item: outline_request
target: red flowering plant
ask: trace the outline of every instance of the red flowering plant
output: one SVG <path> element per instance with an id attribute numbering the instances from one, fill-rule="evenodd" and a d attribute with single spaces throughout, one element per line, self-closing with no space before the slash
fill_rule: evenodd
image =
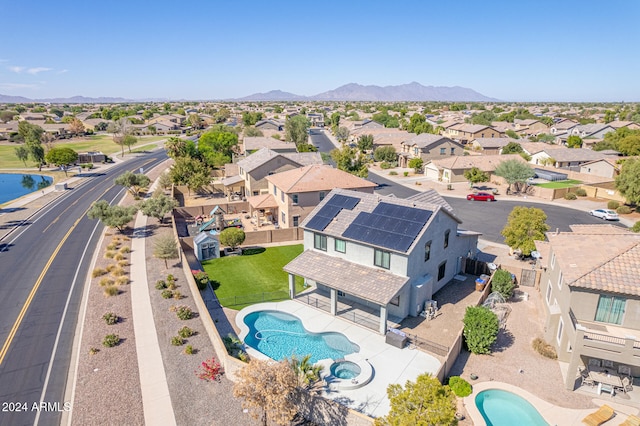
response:
<path id="1" fill-rule="evenodd" d="M 215 381 L 219 382 L 223 373 L 221 365 L 213 357 L 209 359 L 202 362 L 200 366 L 199 370 L 196 371 L 196 375 L 202 380 L 209 381 Z"/>

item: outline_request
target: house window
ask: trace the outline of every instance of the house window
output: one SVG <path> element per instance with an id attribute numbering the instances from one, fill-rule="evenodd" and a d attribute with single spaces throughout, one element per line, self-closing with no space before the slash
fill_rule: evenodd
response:
<path id="1" fill-rule="evenodd" d="M 562 289 L 562 284 L 563 276 L 562 272 L 560 272 L 558 282 L 558 288 L 561 289 Z"/>
<path id="2" fill-rule="evenodd" d="M 297 216 L 293 216 L 292 221 L 293 219 L 293 226 L 295 227 L 299 226 L 299 218 L 301 217 Z"/>
<path id="3" fill-rule="evenodd" d="M 443 246 L 445 250 L 448 247 L 449 243 L 450 230 L 446 230 L 444 234 L 444 242 Z"/>
<path id="4" fill-rule="evenodd" d="M 292 203 L 295 205 L 299 204 L 298 203 L 298 194 L 293 194 L 292 197 Z"/>
<path id="5" fill-rule="evenodd" d="M 481 138 L 484 138 L 484 133 L 481 133 Z"/>
<path id="6" fill-rule="evenodd" d="M 254 191 L 252 192 L 254 196 L 255 196 L 259 195 L 259 191 Z"/>
<path id="7" fill-rule="evenodd" d="M 281 220 L 282 224 L 285 224 L 286 222 L 286 216 L 285 212 L 281 212 Z"/>
<path id="8" fill-rule="evenodd" d="M 551 269 L 554 269 L 555 263 L 555 253 L 553 253 L 551 259 Z"/>
<path id="9" fill-rule="evenodd" d="M 549 280 L 546 294 L 546 299 L 548 306 L 550 303 L 550 299 L 552 290 L 552 286 L 550 281 Z"/>
<path id="10" fill-rule="evenodd" d="M 325 251 L 327 250 L 327 239 L 326 235 L 318 234 L 314 234 L 314 248 Z"/>
<path id="11" fill-rule="evenodd" d="M 564 324 L 562 318 L 560 318 L 559 324 L 558 326 L 557 341 L 560 345 L 561 342 L 563 330 Z"/>
<path id="12" fill-rule="evenodd" d="M 424 260 L 425 262 L 429 260 L 430 258 L 431 245 L 432 241 L 427 241 L 429 242 L 425 243 L 425 251 Z"/>
<path id="13" fill-rule="evenodd" d="M 622 324 L 626 302 L 626 298 L 605 295 L 601 295 L 598 302 L 595 318 L 595 321 L 615 324 L 619 325 Z"/>
<path id="14" fill-rule="evenodd" d="M 450 154 L 453 155 L 455 154 L 455 148 L 453 147 L 451 148 L 450 149 Z"/>
<path id="15" fill-rule="evenodd" d="M 419 150 L 418 148 L 414 148 L 414 155 L 417 156 L 419 155 Z"/>
<path id="16" fill-rule="evenodd" d="M 281 189 L 280 193 L 281 197 L 281 202 L 285 203 L 284 202 L 284 193 Z"/>
<path id="17" fill-rule="evenodd" d="M 320 192 L 319 193 L 319 200 L 321 201 L 325 198 L 326 194 L 326 193 L 322 191 Z"/>
<path id="18" fill-rule="evenodd" d="M 277 187 L 274 186 L 273 191 L 274 196 L 277 196 Z"/>
<path id="19" fill-rule="evenodd" d="M 390 304 L 395 306 L 399 306 L 399 296 L 394 297 L 389 303 L 390 303 Z"/>
<path id="20" fill-rule="evenodd" d="M 342 253 L 345 253 L 346 251 L 346 241 L 344 240 L 339 239 L 335 239 L 335 251 Z"/>
<path id="21" fill-rule="evenodd" d="M 438 281 L 442 280 L 444 278 L 446 271 L 446 261 L 445 261 L 441 263 L 438 268 Z"/>
<path id="22" fill-rule="evenodd" d="M 390 267 L 390 252 L 385 251 L 377 249 L 375 249 L 374 254 L 374 265 L 377 266 L 387 269 L 391 268 Z"/>
<path id="23" fill-rule="evenodd" d="M 440 148 L 440 155 L 445 155 L 446 153 L 446 148 Z"/>

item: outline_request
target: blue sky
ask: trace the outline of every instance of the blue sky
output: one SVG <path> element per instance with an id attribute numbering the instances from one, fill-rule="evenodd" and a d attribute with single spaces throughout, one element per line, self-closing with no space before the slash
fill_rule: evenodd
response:
<path id="1" fill-rule="evenodd" d="M 349 83 L 395 85 L 416 81 L 424 85 L 469 87 L 487 96 L 508 100 L 535 101 L 640 101 L 640 57 L 638 53 L 640 0 L 620 0 L 612 2 L 587 0 L 437 1 L 263 1 L 196 0 L 189 2 L 138 0 L 103 2 L 99 1 L 30 1 L 0 2 L 4 41 L 0 48 L 0 93 L 35 98 L 72 96 L 187 99 L 224 99 L 277 89 L 301 95 L 313 95 Z"/>

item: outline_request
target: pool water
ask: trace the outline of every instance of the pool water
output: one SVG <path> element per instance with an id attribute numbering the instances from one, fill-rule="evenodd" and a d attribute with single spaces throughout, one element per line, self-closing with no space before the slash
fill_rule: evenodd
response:
<path id="1" fill-rule="evenodd" d="M 527 401 L 523 398 L 517 395 L 507 391 L 496 389 L 491 389 L 480 392 L 475 399 L 475 403 L 486 422 L 487 426 L 550 426 L 535 408 Z"/>
<path id="2" fill-rule="evenodd" d="M 361 372 L 361 368 L 355 363 L 348 361 L 341 361 L 332 364 L 330 368 L 331 374 L 336 377 L 340 379 L 352 379 L 357 377 Z"/>
<path id="3" fill-rule="evenodd" d="M 41 190 L 51 185 L 53 181 L 52 177 L 40 175 L 20 174 L 0 173 L 0 204 L 10 201 L 37 190 Z"/>
<path id="4" fill-rule="evenodd" d="M 347 337 L 340 333 L 334 332 L 312 333 L 307 331 L 302 324 L 301 320 L 293 315 L 277 311 L 257 311 L 247 315 L 244 319 L 245 324 L 249 327 L 249 332 L 245 339 L 245 343 L 273 359 L 278 360 L 289 358 L 293 355 L 300 357 L 311 354 L 310 362 L 314 363 L 322 359 L 340 359 L 349 354 L 359 351 L 359 346 L 351 342 Z"/>

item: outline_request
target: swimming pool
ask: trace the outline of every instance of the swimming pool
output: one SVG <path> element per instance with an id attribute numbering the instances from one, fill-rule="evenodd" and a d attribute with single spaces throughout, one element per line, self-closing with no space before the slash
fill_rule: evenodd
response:
<path id="1" fill-rule="evenodd" d="M 314 363 L 322 359 L 342 359 L 347 355 L 359 351 L 359 346 L 351 341 L 341 333 L 335 332 L 311 333 L 304 328 L 300 319 L 293 315 L 282 312 L 270 310 L 263 310 L 250 313 L 244 318 L 244 322 L 250 330 L 245 338 L 245 343 L 273 359 L 278 360 L 289 358 L 293 355 L 300 357 L 311 354 L 310 362 Z"/>
<path id="2" fill-rule="evenodd" d="M 482 416 L 486 422 L 487 426 L 510 426 L 514 425 L 525 426 L 549 426 L 537 410 L 525 399 L 513 393 L 507 391 L 496 389 L 490 389 L 478 393 L 475 398 L 475 403 Z"/>

